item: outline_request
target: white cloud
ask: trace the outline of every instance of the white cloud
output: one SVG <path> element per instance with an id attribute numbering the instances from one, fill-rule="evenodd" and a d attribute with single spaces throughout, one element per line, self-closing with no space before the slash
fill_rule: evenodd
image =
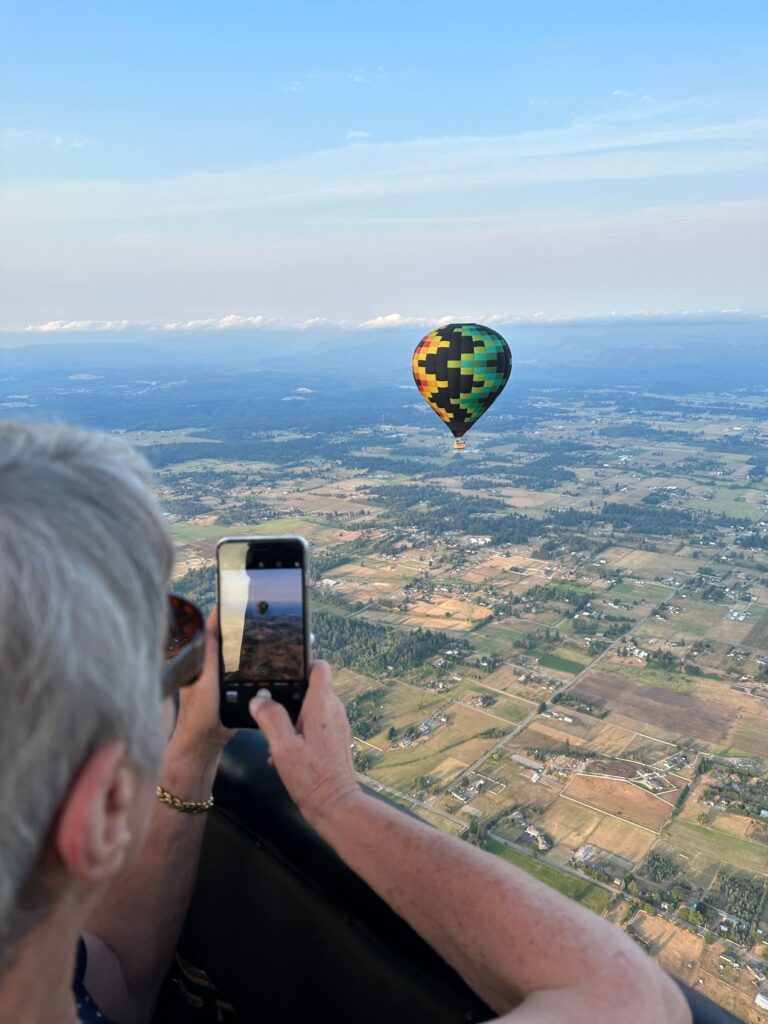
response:
<path id="1" fill-rule="evenodd" d="M 33 333 L 103 332 L 123 331 L 137 326 L 136 322 L 124 320 L 75 320 L 71 321 L 57 320 L 35 325 L 29 325 L 25 327 L 25 331 Z"/>
<path id="2" fill-rule="evenodd" d="M 452 323 L 476 323 L 486 325 L 513 325 L 544 323 L 579 323 L 601 321 L 701 318 L 738 319 L 766 318 L 764 314 L 738 308 L 724 309 L 697 308 L 669 310 L 660 309 L 646 310 L 640 309 L 618 312 L 596 312 L 575 316 L 570 314 L 536 311 L 524 314 L 501 312 L 466 311 L 444 315 L 406 315 L 398 313 L 383 314 L 355 323 L 343 320 L 333 321 L 320 317 L 299 321 L 293 321 L 277 317 L 228 315 L 220 318 L 192 319 L 183 322 L 135 321 L 125 319 L 56 321 L 25 326 L 26 333 L 124 332 L 128 330 L 162 332 L 245 329 L 304 330 L 310 323 L 314 326 L 323 325 L 344 331 L 390 328 L 436 328 Z M 306 387 L 293 388 L 295 395 L 313 393 L 314 389 Z"/>
<path id="3" fill-rule="evenodd" d="M 74 136 L 66 136 L 54 133 L 32 130 L 0 129 L 0 149 L 9 150 L 19 149 L 32 146 L 40 146 L 54 150 L 75 149 L 83 148 L 86 143 L 84 139 Z"/>
<path id="4" fill-rule="evenodd" d="M 159 329 L 171 331 L 184 330 L 225 330 L 241 328 L 257 328 L 281 325 L 279 319 L 267 317 L 262 315 L 250 316 L 244 316 L 236 314 L 229 314 L 222 317 L 214 318 L 194 319 L 181 322 L 172 322 L 159 325 Z"/>
<path id="5" fill-rule="evenodd" d="M 616 89 L 612 91 L 611 95 L 616 98 L 631 98 L 635 95 L 633 92 L 621 89 Z"/>
<path id="6" fill-rule="evenodd" d="M 420 316 L 406 316 L 396 313 L 383 314 L 361 322 L 358 326 L 363 329 L 369 329 L 388 328 L 408 326 L 425 326 L 432 323 L 439 325 L 443 322 L 447 323 L 451 322 L 450 318 L 440 318 L 437 322 L 432 318 Z"/>
<path id="7" fill-rule="evenodd" d="M 351 141 L 367 139 L 372 137 L 372 133 L 365 130 L 351 130 L 346 133 L 346 139 Z"/>

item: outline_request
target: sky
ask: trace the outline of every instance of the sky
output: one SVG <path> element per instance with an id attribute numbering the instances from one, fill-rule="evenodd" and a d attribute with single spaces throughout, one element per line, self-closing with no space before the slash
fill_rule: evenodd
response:
<path id="1" fill-rule="evenodd" d="M 378 0 L 133 0 L 129 3 L 0 0 L 0 331 L 27 331 L 34 337 L 89 331 L 107 335 L 140 327 L 166 332 L 335 324 L 364 328 L 466 319 L 492 323 L 694 311 L 768 312 L 768 5 L 762 0 L 651 0 L 630 4 L 589 0 Z"/>

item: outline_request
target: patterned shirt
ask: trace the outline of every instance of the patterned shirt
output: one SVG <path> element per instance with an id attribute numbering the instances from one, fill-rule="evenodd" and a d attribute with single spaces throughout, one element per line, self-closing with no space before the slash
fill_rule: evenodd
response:
<path id="1" fill-rule="evenodd" d="M 80 938 L 78 946 L 75 975 L 73 981 L 73 991 L 79 1021 L 83 1024 L 109 1024 L 108 1019 L 101 1012 L 85 988 L 84 980 L 87 966 L 87 951 L 84 941 Z"/>

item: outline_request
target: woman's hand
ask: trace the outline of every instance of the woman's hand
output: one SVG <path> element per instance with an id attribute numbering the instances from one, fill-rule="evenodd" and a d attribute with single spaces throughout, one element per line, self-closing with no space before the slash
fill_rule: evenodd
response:
<path id="1" fill-rule="evenodd" d="M 250 712 L 268 740 L 271 760 L 293 800 L 307 820 L 316 827 L 341 803 L 363 796 L 356 779 L 351 752 L 351 732 L 344 707 L 334 691 L 330 666 L 324 661 L 314 661 L 311 667 L 308 690 L 295 728 L 282 704 L 266 697 L 255 697 L 250 704 Z"/>

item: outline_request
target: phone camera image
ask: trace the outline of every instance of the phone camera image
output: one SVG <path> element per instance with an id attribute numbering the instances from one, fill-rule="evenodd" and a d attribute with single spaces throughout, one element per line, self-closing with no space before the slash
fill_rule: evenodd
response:
<path id="1" fill-rule="evenodd" d="M 222 684 L 245 683 L 262 684 L 303 682 L 305 671 L 305 617 L 303 597 L 303 574 L 300 562 L 293 558 L 288 561 L 278 555 L 270 558 L 266 552 L 241 545 L 227 545 L 226 558 L 222 557 L 220 568 L 220 628 L 222 644 Z"/>

